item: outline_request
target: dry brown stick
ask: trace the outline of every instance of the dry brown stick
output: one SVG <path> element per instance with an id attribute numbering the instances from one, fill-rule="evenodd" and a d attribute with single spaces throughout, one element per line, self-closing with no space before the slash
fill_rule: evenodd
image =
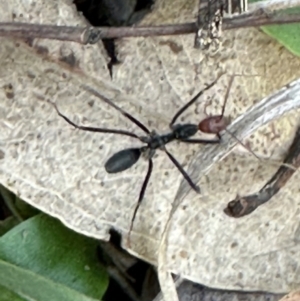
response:
<path id="1" fill-rule="evenodd" d="M 29 39 L 32 38 L 39 38 L 59 40 L 76 42 L 77 43 L 86 44 L 94 42 L 96 43 L 100 38 L 100 30 L 92 27 L 84 27 L 86 28 L 71 26 L 62 26 L 52 25 L 38 24 L 34 24 L 15 22 L 5 22 L 0 24 L 0 36 L 15 38 Z"/>
<path id="2" fill-rule="evenodd" d="M 284 187 L 289 180 L 296 171 L 295 169 L 292 169 L 286 166 L 281 166 L 273 176 L 261 190 L 257 193 L 250 195 L 242 197 L 238 197 L 234 200 L 228 203 L 227 208 L 224 209 L 224 212 L 229 216 L 237 218 L 247 215 L 251 213 L 263 204 L 267 202 L 275 195 L 279 192 L 282 187 Z M 300 126 L 297 131 L 293 142 L 283 163 L 291 164 L 297 168 L 300 168 Z"/>
<path id="3" fill-rule="evenodd" d="M 92 44 L 97 42 L 101 39 L 108 38 L 139 37 L 187 34 L 195 33 L 196 29 L 195 23 L 173 24 L 169 25 L 153 26 L 127 27 L 84 27 L 47 25 L 10 22 L 0 23 L 0 36 L 4 36 L 14 38 L 20 38 L 24 39 L 29 38 L 39 38 L 71 41 L 83 44 Z M 300 13 L 296 14 L 283 14 L 273 13 L 269 14 L 259 13 L 257 11 L 250 14 L 242 15 L 232 18 L 223 19 L 223 30 L 227 30 L 239 28 L 252 27 L 257 27 L 265 25 L 283 24 L 296 23 L 300 23 Z"/>

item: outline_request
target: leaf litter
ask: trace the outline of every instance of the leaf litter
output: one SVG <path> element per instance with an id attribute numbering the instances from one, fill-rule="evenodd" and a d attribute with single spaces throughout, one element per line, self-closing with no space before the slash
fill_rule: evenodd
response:
<path id="1" fill-rule="evenodd" d="M 87 46 L 40 40 L 26 46 L 20 42 L 2 39 L 1 52 L 0 86 L 12 84 L 15 98 L 9 99 L 2 94 L 1 150 L 6 154 L 1 162 L 1 183 L 15 192 L 26 201 L 53 216 L 57 217 L 74 230 L 101 239 L 108 239 L 108 229 L 113 226 L 126 235 L 140 185 L 132 185 L 138 182 L 146 166 L 135 167 L 129 174 L 109 176 L 102 170 L 105 160 L 115 151 L 132 144 L 130 139 L 117 139 L 111 136 L 100 136 L 75 131 L 60 121 L 52 108 L 36 95 L 56 101 L 69 117 L 84 124 L 125 128 L 137 130 L 97 100 L 76 88 L 82 83 L 92 86 L 152 127 L 160 130 L 167 129 L 170 114 L 174 112 L 204 85 L 212 80 L 221 68 L 231 73 L 260 74 L 260 79 L 240 79 L 233 87 L 227 109 L 234 121 L 229 128 L 241 139 L 250 136 L 247 140 L 256 154 L 276 160 L 282 159 L 291 142 L 297 126 L 298 111 L 294 110 L 272 123 L 273 117 L 291 110 L 292 101 L 285 106 L 279 103 L 269 115 L 270 122 L 254 131 L 247 116 L 260 116 L 253 114 L 235 119 L 259 100 L 300 76 L 299 60 L 256 29 L 245 29 L 224 33 L 223 51 L 213 56 L 200 53 L 192 48 L 193 37 L 189 36 L 124 39 L 117 42 L 122 63 L 116 67 L 114 82 L 110 82 L 102 45 Z M 262 163 L 237 148 L 229 154 L 236 142 L 224 134 L 224 147 L 188 147 L 175 144 L 169 149 L 198 181 L 204 194 L 200 198 L 189 191 L 173 166 L 166 161 L 161 153 L 155 158 L 157 166 L 149 189 L 149 194 L 141 207 L 133 231 L 133 241 L 130 252 L 156 265 L 158 254 L 163 272 L 172 271 L 197 282 L 219 288 L 287 292 L 298 282 L 296 257 L 299 249 L 295 235 L 297 227 L 297 173 L 282 193 L 258 212 L 240 221 L 228 219 L 223 215 L 223 206 L 238 193 L 250 193 L 260 186 L 277 167 Z M 10 21 L 7 11 L 14 12 L 16 21 L 61 24 L 84 24 L 83 19 L 76 14 L 69 1 L 53 4 L 37 1 L 35 7 L 22 6 L 6 1 L 1 12 L 2 20 Z M 166 0 L 157 3 L 156 9 L 143 21 L 151 23 L 190 21 L 197 6 L 195 1 L 170 3 Z M 204 97 L 182 120 L 201 120 L 204 103 L 211 102 L 208 113 L 219 113 L 227 82 L 226 77 Z M 176 210 L 170 217 L 171 227 L 167 227 L 159 255 L 157 251 L 172 205 Z M 70 65 L 60 59 L 73 54 L 76 64 Z M 49 60 L 36 55 L 44 49 Z M 285 211 L 281 207 L 281 195 L 285 196 Z M 285 65 L 285 73 L 280 69 Z M 259 119 L 256 124 L 264 124 Z"/>

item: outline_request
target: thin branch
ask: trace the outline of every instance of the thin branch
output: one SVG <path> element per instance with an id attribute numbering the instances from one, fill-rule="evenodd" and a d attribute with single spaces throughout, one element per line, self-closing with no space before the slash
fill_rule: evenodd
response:
<path id="1" fill-rule="evenodd" d="M 286 184 L 292 176 L 296 171 L 298 169 L 291 169 L 285 166 L 281 166 L 272 177 L 264 186 L 263 188 L 256 193 L 250 195 L 239 197 L 238 195 L 235 200 L 230 201 L 224 211 L 228 216 L 237 218 L 242 217 L 251 213 L 258 208 L 258 207 L 271 200 L 271 198 L 277 194 Z M 291 164 L 297 168 L 300 168 L 300 126 L 297 131 L 293 142 L 290 148 L 286 157 L 283 162 L 286 163 Z"/>
<path id="2" fill-rule="evenodd" d="M 195 33 L 196 29 L 195 23 L 173 24 L 169 25 L 153 26 L 125 27 L 85 27 L 63 26 L 49 25 L 6 22 L 8 23 L 0 23 L 0 36 L 25 39 L 32 38 L 39 38 L 70 41 L 82 44 L 93 44 L 97 42 L 101 39 L 108 38 L 141 37 L 188 34 Z M 257 27 L 265 25 L 300 23 L 300 13 L 296 14 L 288 14 L 266 13 L 260 10 L 252 13 L 238 16 L 234 18 L 226 18 L 223 22 L 223 30 L 226 30 L 249 27 Z"/>
<path id="3" fill-rule="evenodd" d="M 25 39 L 36 38 L 52 39 L 56 40 L 71 41 L 83 44 L 90 42 L 87 39 L 85 32 L 90 33 L 90 27 L 86 28 L 71 26 L 43 25 L 45 24 L 32 24 L 16 22 L 5 22 L 0 24 L 0 36 Z"/>

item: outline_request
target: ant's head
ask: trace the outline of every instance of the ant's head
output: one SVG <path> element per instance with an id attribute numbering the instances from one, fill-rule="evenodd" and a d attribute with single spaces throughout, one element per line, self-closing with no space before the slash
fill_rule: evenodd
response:
<path id="1" fill-rule="evenodd" d="M 231 118 L 229 117 L 225 117 L 221 115 L 213 115 L 215 116 L 210 116 L 203 120 L 199 123 L 198 128 L 199 130 L 205 133 L 218 134 L 225 129 L 230 124 L 231 120 Z"/>

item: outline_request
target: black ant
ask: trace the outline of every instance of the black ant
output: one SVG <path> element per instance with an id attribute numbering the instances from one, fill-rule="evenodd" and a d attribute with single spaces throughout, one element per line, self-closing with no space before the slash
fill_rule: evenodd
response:
<path id="1" fill-rule="evenodd" d="M 220 139 L 215 140 L 199 139 L 188 139 L 197 133 L 199 129 L 198 124 L 184 123 L 186 124 L 174 124 L 178 117 L 196 101 L 204 92 L 212 87 L 224 73 L 222 73 L 218 78 L 199 92 L 185 105 L 176 113 L 169 125 L 171 130 L 169 133 L 162 135 L 157 134 L 154 130 L 150 132 L 148 128 L 131 115 L 119 107 L 107 98 L 88 86 L 82 85 L 82 88 L 99 98 L 117 110 L 146 133 L 146 136 L 139 136 L 132 132 L 124 130 L 99 128 L 77 125 L 59 111 L 55 103 L 50 102 L 56 110 L 59 116 L 71 125 L 78 129 L 92 132 L 109 133 L 129 136 L 137 139 L 146 144 L 145 146 L 133 148 L 127 148 L 116 153 L 109 158 L 105 164 L 105 169 L 107 173 L 118 173 L 126 170 L 133 166 L 139 159 L 142 153 L 148 161 L 148 170 L 141 188 L 137 204 L 135 208 L 131 221 L 128 237 L 129 238 L 137 211 L 143 199 L 153 168 L 153 163 L 152 159 L 157 149 L 164 151 L 194 191 L 200 194 L 200 188 L 192 180 L 180 164 L 166 148 L 166 144 L 167 144 L 175 140 L 186 143 L 207 143 L 211 144 L 216 143 L 220 143 Z"/>

